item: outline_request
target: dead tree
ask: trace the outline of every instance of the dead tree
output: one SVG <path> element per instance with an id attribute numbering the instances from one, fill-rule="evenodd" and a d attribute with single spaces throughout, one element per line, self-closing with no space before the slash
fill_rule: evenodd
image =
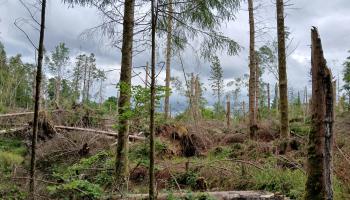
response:
<path id="1" fill-rule="evenodd" d="M 44 42 L 45 18 L 46 4 L 46 0 L 42 0 L 41 7 L 41 13 L 40 34 L 39 38 L 38 59 L 36 79 L 35 98 L 34 112 L 33 127 L 32 143 L 31 148 L 31 153 L 30 174 L 30 185 L 29 183 L 30 198 L 34 200 L 35 198 L 35 182 L 36 148 L 37 137 L 38 127 L 39 118 L 40 102 L 40 93 L 42 77 L 42 67 L 44 51 Z"/>
<path id="2" fill-rule="evenodd" d="M 312 43 L 312 52 L 311 56 L 312 70 L 312 100 L 311 111 L 312 115 L 311 118 L 312 124 L 309 138 L 307 162 L 307 173 L 306 192 L 305 199 L 322 200 L 333 200 L 332 179 L 332 157 L 333 135 L 334 107 L 332 77 L 330 69 L 326 65 L 326 61 L 323 54 L 321 40 L 317 30 L 314 26 L 311 31 Z"/>

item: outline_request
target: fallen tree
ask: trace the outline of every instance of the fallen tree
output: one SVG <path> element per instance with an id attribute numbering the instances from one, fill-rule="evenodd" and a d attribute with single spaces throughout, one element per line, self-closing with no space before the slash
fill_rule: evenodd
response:
<path id="1" fill-rule="evenodd" d="M 208 196 L 213 197 L 218 200 L 272 200 L 283 200 L 287 199 L 283 196 L 268 192 L 258 191 L 222 191 L 218 192 L 214 192 L 196 193 L 171 193 L 173 194 L 164 193 L 158 194 L 157 197 L 158 200 L 164 200 L 168 199 L 169 196 L 180 198 L 185 198 L 189 196 L 189 195 L 194 196 Z M 132 194 L 127 197 L 127 199 L 131 200 L 135 200 L 148 199 L 148 194 Z M 125 197 L 116 196 L 111 199 L 125 199 Z"/>
<path id="2" fill-rule="evenodd" d="M 56 129 L 63 129 L 73 131 L 77 131 L 88 132 L 92 133 L 101 134 L 113 137 L 117 137 L 118 135 L 116 132 L 112 132 L 100 130 L 91 129 L 87 128 L 74 127 L 64 126 L 55 126 Z M 145 139 L 147 138 L 134 135 L 129 135 L 130 140 L 131 139 L 138 140 L 147 140 Z"/>

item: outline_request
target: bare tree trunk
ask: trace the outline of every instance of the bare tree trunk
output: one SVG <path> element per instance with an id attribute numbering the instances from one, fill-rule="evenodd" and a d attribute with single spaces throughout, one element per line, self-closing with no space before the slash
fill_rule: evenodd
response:
<path id="1" fill-rule="evenodd" d="M 92 62 L 89 62 L 88 71 L 87 87 L 86 94 L 86 101 L 89 102 L 90 92 L 90 90 L 91 80 L 92 82 L 91 77 L 91 69 L 92 71 L 91 66 L 92 68 L 91 63 Z"/>
<path id="2" fill-rule="evenodd" d="M 255 114 L 256 122 L 259 121 L 259 101 L 260 95 L 259 97 L 260 93 L 259 81 L 260 76 L 259 71 L 259 65 L 258 60 L 256 57 L 255 70 L 256 70 L 255 75 L 256 76 L 255 81 Z"/>
<path id="3" fill-rule="evenodd" d="M 242 110 L 243 114 L 243 116 L 244 122 L 246 117 L 246 113 L 245 110 L 246 110 L 245 106 L 245 102 L 244 100 L 242 104 L 242 108 L 243 112 Z"/>
<path id="4" fill-rule="evenodd" d="M 86 88 L 87 80 L 87 57 L 85 56 L 84 72 L 83 82 L 82 101 L 84 103 L 86 99 L 86 94 L 87 86 Z"/>
<path id="5" fill-rule="evenodd" d="M 332 156 L 333 134 L 334 108 L 332 78 L 331 71 L 327 68 L 323 53 L 321 41 L 317 29 L 313 28 L 311 32 L 312 40 L 312 120 L 312 127 L 309 136 L 307 168 L 307 173 L 306 192 L 305 199 L 320 200 L 333 200 L 332 179 Z"/>
<path id="6" fill-rule="evenodd" d="M 200 101 L 201 89 L 199 79 L 199 75 L 196 75 L 194 83 L 195 83 L 195 85 L 194 90 L 195 88 L 194 95 L 194 109 L 195 119 L 197 119 L 197 120 L 201 117 L 200 112 Z"/>
<path id="7" fill-rule="evenodd" d="M 145 78 L 145 88 L 149 88 L 148 87 L 149 80 L 148 82 L 149 74 L 149 64 L 147 61 L 146 66 L 146 70 L 145 68 L 146 73 Z"/>
<path id="8" fill-rule="evenodd" d="M 280 102 L 279 100 L 280 106 L 280 125 L 281 123 L 280 131 L 280 135 L 282 139 L 288 141 L 289 139 L 289 131 L 288 108 L 288 95 L 287 80 L 286 63 L 286 59 L 285 36 L 284 13 L 284 4 L 283 0 L 276 0 L 277 14 L 277 24 L 278 46 L 278 59 L 279 65 L 278 63 L 279 75 L 279 84 Z"/>
<path id="9" fill-rule="evenodd" d="M 226 97 L 226 115 L 227 127 L 230 127 L 230 119 L 231 115 L 230 110 L 231 112 L 230 104 L 231 106 L 230 97 L 228 94 Z"/>
<path id="10" fill-rule="evenodd" d="M 42 65 L 44 50 L 44 40 L 45 20 L 46 4 L 46 0 L 42 0 L 41 16 L 40 31 L 39 45 L 38 54 L 38 60 L 36 80 L 36 85 L 35 98 L 34 109 L 33 130 L 32 140 L 31 153 L 30 174 L 30 182 L 29 187 L 30 195 L 30 199 L 35 199 L 35 179 L 36 157 L 36 149 L 37 135 L 40 106 L 40 93 L 42 77 Z"/>
<path id="11" fill-rule="evenodd" d="M 271 84 L 267 83 L 267 94 L 268 108 L 268 112 L 270 112 L 271 108 L 271 102 L 270 104 L 271 100 L 270 97 L 271 99 L 270 94 L 270 85 Z"/>
<path id="12" fill-rule="evenodd" d="M 256 134 L 255 133 L 257 128 L 256 125 L 255 103 L 255 75 L 256 69 L 255 71 L 256 64 L 255 66 L 256 61 L 255 56 L 255 32 L 254 13 L 253 0 L 248 0 L 249 19 L 250 31 L 250 51 L 249 60 L 250 58 L 249 66 L 250 70 L 249 83 L 249 117 L 250 135 L 250 139 L 254 139 Z"/>
<path id="13" fill-rule="evenodd" d="M 133 40 L 134 20 L 134 10 L 135 0 L 125 0 L 124 7 L 123 35 L 122 50 L 121 72 L 120 74 L 119 89 L 120 95 L 118 99 L 118 135 L 119 133 L 116 155 L 116 175 L 117 183 L 121 191 L 127 190 L 128 174 L 129 174 L 128 165 L 128 143 L 129 127 L 128 112 L 130 112 L 131 83 L 132 57 Z"/>
<path id="14" fill-rule="evenodd" d="M 155 149 L 154 141 L 155 135 L 155 121 L 154 117 L 155 113 L 155 99 L 156 89 L 155 85 L 156 80 L 155 69 L 156 62 L 155 58 L 156 50 L 156 35 L 157 17 L 158 7 L 155 7 L 155 0 L 151 0 L 151 9 L 152 15 L 151 19 L 152 23 L 152 37 L 151 41 L 152 45 L 151 60 L 151 96 L 150 117 L 150 152 L 149 179 L 149 199 L 151 200 L 155 200 L 156 198 L 155 187 L 155 171 L 154 173 Z"/>
<path id="15" fill-rule="evenodd" d="M 171 77 L 170 70 L 171 60 L 172 32 L 172 15 L 173 9 L 172 4 L 173 4 L 172 0 L 168 0 L 168 10 L 169 14 L 168 15 L 167 34 L 167 41 L 166 60 L 166 77 L 165 81 L 166 85 L 164 109 L 165 119 L 168 119 L 169 115 L 170 87 L 170 75 Z"/>

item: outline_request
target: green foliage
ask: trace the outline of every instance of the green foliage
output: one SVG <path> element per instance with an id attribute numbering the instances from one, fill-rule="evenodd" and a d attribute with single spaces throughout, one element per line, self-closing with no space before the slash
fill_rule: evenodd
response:
<path id="1" fill-rule="evenodd" d="M 197 172 L 193 171 L 186 171 L 188 172 L 177 174 L 176 173 L 175 178 L 178 184 L 187 186 L 191 188 L 195 188 L 197 184 L 197 182 L 199 175 Z M 176 186 L 176 183 L 174 179 L 172 179 L 171 182 L 172 185 Z"/>
<path id="2" fill-rule="evenodd" d="M 19 187 L 9 181 L 4 181 L 0 179 L 0 199 L 2 200 L 26 200 L 28 196 L 26 192 L 25 192 Z M 5 198 L 6 196 L 6 199 Z"/>
<path id="3" fill-rule="evenodd" d="M 305 186 L 306 178 L 305 174 L 299 170 L 279 169 L 268 167 L 261 170 L 257 170 L 252 176 L 252 188 L 259 190 L 263 190 L 282 193 L 293 199 L 302 199 L 304 191 Z"/>
<path id="4" fill-rule="evenodd" d="M 144 166 L 148 166 L 149 164 L 149 156 L 150 152 L 149 148 L 149 144 L 148 142 L 144 142 L 144 143 L 133 145 L 129 150 L 129 159 L 135 161 L 135 162 L 143 164 Z M 156 139 L 155 140 L 155 153 L 159 155 L 167 151 L 168 147 L 168 144 L 164 143 L 160 140 L 158 138 Z"/>
<path id="5" fill-rule="evenodd" d="M 223 86 L 224 88 L 223 81 L 223 72 L 222 68 L 220 64 L 219 58 L 216 56 L 215 55 L 212 59 L 211 64 L 211 68 L 209 81 L 211 81 L 211 85 L 210 85 L 213 91 L 217 98 L 217 102 L 220 106 L 221 102 L 221 96 L 223 92 Z M 219 112 L 218 107 L 215 107 L 217 113 Z"/>
<path id="6" fill-rule="evenodd" d="M 50 193 L 54 198 L 67 199 L 99 199 L 102 195 L 102 188 L 99 187 L 99 185 L 88 182 L 90 181 L 82 180 L 73 180 L 71 182 L 56 186 L 48 186 L 47 190 L 48 189 Z"/>
<path id="7" fill-rule="evenodd" d="M 14 138 L 5 138 L 1 137 L 0 140 L 0 170 L 1 170 L 6 173 L 11 171 L 14 165 L 20 165 L 24 160 L 24 156 L 26 152 L 26 149 L 21 141 Z"/>
<path id="8" fill-rule="evenodd" d="M 0 168 L 6 170 L 4 171 L 9 171 L 11 170 L 13 166 L 21 164 L 24 160 L 25 159 L 21 156 L 11 152 L 0 152 Z"/>
<path id="9" fill-rule="evenodd" d="M 55 169 L 52 177 L 64 183 L 58 185 L 50 186 L 47 188 L 52 196 L 56 198 L 71 199 L 83 198 L 96 199 L 100 199 L 103 194 L 103 188 L 111 186 L 113 182 L 113 175 L 114 157 L 110 152 L 102 151 L 90 157 L 81 159 L 78 163 L 68 167 L 64 166 Z M 91 170 L 92 169 L 102 169 L 97 171 Z"/>
<path id="10" fill-rule="evenodd" d="M 348 96 L 349 100 L 350 103 L 350 55 L 346 60 L 343 65 L 344 66 L 344 70 L 343 74 L 344 72 L 343 79 L 344 83 L 343 90 L 345 90 Z M 348 105 L 349 106 L 350 108 L 350 105 Z M 350 51 L 349 52 L 350 54 Z"/>

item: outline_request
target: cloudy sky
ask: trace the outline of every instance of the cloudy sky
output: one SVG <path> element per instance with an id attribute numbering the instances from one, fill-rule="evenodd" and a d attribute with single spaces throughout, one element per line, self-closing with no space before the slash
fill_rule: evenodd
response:
<path id="1" fill-rule="evenodd" d="M 289 28 L 293 40 L 290 46 L 293 51 L 288 58 L 288 85 L 298 91 L 310 84 L 310 30 L 312 26 L 318 26 L 324 47 L 324 52 L 329 65 L 332 69 L 335 76 L 342 76 L 342 64 L 350 49 L 350 4 L 350 0 L 289 0 L 290 5 L 286 9 L 286 24 Z M 71 51 L 72 65 L 74 64 L 74 57 L 78 54 L 84 52 L 96 54 L 98 67 L 105 69 L 120 69 L 120 51 L 110 46 L 107 40 L 102 41 L 97 38 L 85 38 L 80 36 L 82 32 L 101 23 L 101 17 L 95 8 L 85 8 L 77 6 L 72 8 L 62 4 L 60 0 L 49 0 L 48 5 L 45 44 L 46 49 L 50 51 L 60 42 L 65 42 Z M 23 34 L 14 25 L 14 21 L 23 18 L 29 19 L 29 15 L 18 0 L 0 0 L 0 40 L 4 45 L 9 56 L 20 53 L 25 61 L 34 63 L 34 50 Z M 222 32 L 238 42 L 244 49 L 236 56 L 229 56 L 219 53 L 226 83 L 234 78 L 242 76 L 248 72 L 249 31 L 247 5 L 243 3 L 235 21 L 223 24 Z M 274 0 L 256 0 L 256 20 L 258 24 L 258 29 L 265 27 L 257 39 L 257 48 L 275 37 L 276 33 Z M 202 61 L 192 50 L 187 50 L 183 56 L 186 72 L 198 73 L 208 89 L 205 95 L 208 99 L 209 103 L 213 103 L 212 93 L 208 85 L 208 79 L 210 75 L 209 63 Z M 105 96 L 111 96 L 117 94 L 114 84 L 118 82 L 120 72 L 114 71 L 108 74 L 108 79 L 105 84 Z M 149 59 L 149 52 L 134 57 L 134 66 L 144 65 Z M 179 61 L 175 58 L 173 62 L 172 76 L 183 77 Z M 179 107 L 183 106 L 184 99 L 174 94 L 172 100 L 173 107 Z M 27 25 L 22 25 L 36 43 L 38 34 Z M 271 74 L 264 74 L 264 80 L 272 85 L 276 83 Z M 159 83 L 163 82 L 166 72 L 160 72 Z M 143 82 L 136 76 L 132 81 L 136 84 Z M 160 50 L 159 62 L 163 60 L 161 55 L 162 50 Z M 31 0 L 23 0 L 26 2 Z"/>

